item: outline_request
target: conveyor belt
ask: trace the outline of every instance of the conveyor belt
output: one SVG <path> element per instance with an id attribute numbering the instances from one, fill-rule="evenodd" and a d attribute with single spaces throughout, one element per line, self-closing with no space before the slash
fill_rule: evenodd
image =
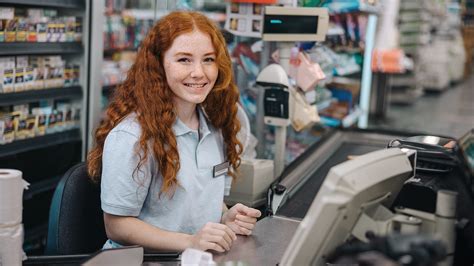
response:
<path id="1" fill-rule="evenodd" d="M 278 214 L 288 217 L 303 218 L 308 210 L 330 168 L 342 162 L 346 161 L 349 155 L 360 155 L 383 148 L 385 147 L 378 144 L 372 145 L 366 143 L 362 144 L 354 143 L 343 143 L 327 161 L 327 163 L 323 164 L 306 182 L 299 190 L 296 194 L 295 194 L 283 205 L 279 208 Z"/>

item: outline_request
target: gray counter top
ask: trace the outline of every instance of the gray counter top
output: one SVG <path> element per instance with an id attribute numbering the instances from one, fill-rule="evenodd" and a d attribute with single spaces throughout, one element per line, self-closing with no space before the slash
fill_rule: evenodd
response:
<path id="1" fill-rule="evenodd" d="M 300 221 L 276 216 L 266 217 L 258 222 L 251 236 L 238 236 L 232 247 L 228 252 L 221 254 L 214 254 L 214 261 L 218 264 L 223 264 L 227 262 L 242 262 L 249 265 L 275 265 L 280 262 L 282 256 L 293 235 L 297 228 Z"/>

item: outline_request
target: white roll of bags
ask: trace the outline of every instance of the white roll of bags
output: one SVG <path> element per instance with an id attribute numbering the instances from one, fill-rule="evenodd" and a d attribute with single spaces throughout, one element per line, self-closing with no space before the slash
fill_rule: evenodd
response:
<path id="1" fill-rule="evenodd" d="M 22 179 L 22 172 L 17 170 L 9 169 L 0 169 L 0 265 L 21 265 L 24 255 L 22 247 L 23 241 L 22 209 L 23 197 L 23 190 L 28 188 L 28 183 Z"/>

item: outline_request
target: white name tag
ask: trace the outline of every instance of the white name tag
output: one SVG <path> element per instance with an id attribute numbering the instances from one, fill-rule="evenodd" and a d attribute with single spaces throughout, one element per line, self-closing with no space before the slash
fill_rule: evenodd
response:
<path id="1" fill-rule="evenodd" d="M 214 166 L 213 169 L 213 177 L 217 177 L 221 175 L 229 173 L 228 172 L 229 166 L 229 162 L 225 162 Z"/>

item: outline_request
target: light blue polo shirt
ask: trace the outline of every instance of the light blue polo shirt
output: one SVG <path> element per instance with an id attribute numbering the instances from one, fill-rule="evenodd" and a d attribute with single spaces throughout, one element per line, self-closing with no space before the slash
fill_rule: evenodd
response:
<path id="1" fill-rule="evenodd" d="M 230 188 L 231 177 L 224 175 L 213 177 L 213 167 L 224 162 L 223 140 L 220 132 L 212 127 L 199 106 L 199 131 L 190 129 L 178 119 L 173 125 L 173 130 L 176 136 L 180 162 L 180 169 L 177 175 L 178 185 L 172 199 L 165 193 L 160 194 L 162 183 L 162 177 L 153 155 L 149 151 L 148 158 L 139 171 L 134 172 L 139 159 L 136 153 L 141 132 L 141 128 L 134 113 L 128 116 L 110 131 L 105 141 L 102 162 L 101 193 L 101 205 L 104 212 L 115 215 L 124 216 L 133 216 L 163 230 L 194 234 L 208 222 L 220 223 L 225 187 Z M 108 239 L 103 248 L 119 247 L 120 245 Z"/>

